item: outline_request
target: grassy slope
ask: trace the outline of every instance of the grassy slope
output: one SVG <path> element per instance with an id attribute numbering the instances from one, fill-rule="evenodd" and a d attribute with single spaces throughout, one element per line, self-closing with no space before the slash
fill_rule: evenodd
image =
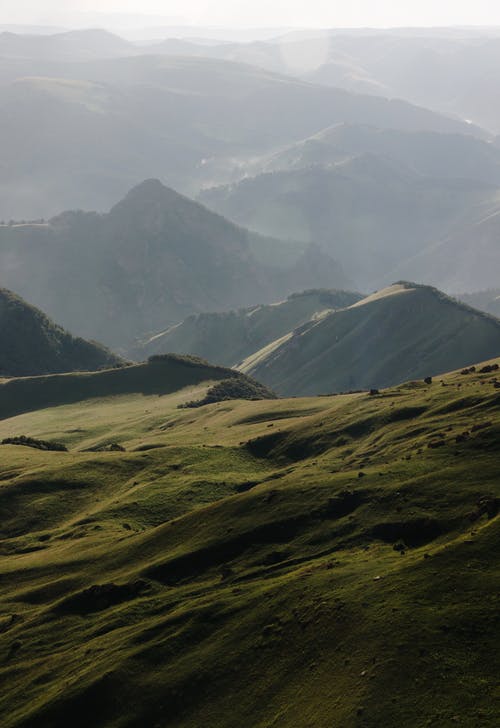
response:
<path id="1" fill-rule="evenodd" d="M 278 303 L 222 313 L 207 313 L 189 317 L 185 321 L 150 339 L 136 353 L 142 356 L 171 351 L 186 354 L 194 354 L 226 366 L 234 366 L 253 353 L 310 320 L 314 315 L 327 309 L 331 310 L 351 305 L 362 298 L 360 294 L 342 291 L 311 290 L 289 296 L 286 300 Z"/>
<path id="2" fill-rule="evenodd" d="M 165 395 L 173 393 L 184 387 L 202 382 L 223 380 L 239 376 L 236 372 L 222 367 L 213 366 L 197 358 L 171 355 L 153 357 L 145 363 L 95 372 L 81 372 L 58 375 L 18 378 L 0 380 L 0 417 L 8 417 L 25 412 L 58 405 L 78 402 L 88 399 L 130 394 L 157 395 Z"/>
<path id="3" fill-rule="evenodd" d="M 433 288 L 411 283 L 402 283 L 384 290 L 347 309 L 335 312 L 315 324 L 299 328 L 277 348 L 257 354 L 242 364 L 241 369 L 284 395 L 308 395 L 387 386 L 413 378 L 422 378 L 455 368 L 469 366 L 476 361 L 500 355 L 500 320 L 453 300 Z"/>
<path id="4" fill-rule="evenodd" d="M 0 708 L 4 726 L 174 726 L 349 727 L 497 726 L 500 712 L 494 674 L 498 671 L 498 518 L 481 515 L 477 503 L 499 498 L 497 444 L 500 433 L 499 394 L 492 374 L 450 375 L 430 386 L 415 382 L 380 394 L 265 402 L 230 402 L 195 410 L 176 410 L 180 401 L 199 397 L 205 386 L 164 397 L 131 395 L 42 410 L 0 422 L 0 437 L 21 434 L 63 440 L 71 452 L 50 453 L 9 446 L 0 447 L 0 506 L 2 514 L 0 553 Z M 127 453 L 83 453 L 88 446 L 118 440 Z M 102 596 L 84 592 L 89 586 L 108 583 L 127 586 Z M 483 424 L 464 443 L 455 443 L 457 434 Z M 401 538 L 408 547 L 402 556 L 392 546 Z M 443 440 L 444 446 L 430 449 L 428 444 Z"/>

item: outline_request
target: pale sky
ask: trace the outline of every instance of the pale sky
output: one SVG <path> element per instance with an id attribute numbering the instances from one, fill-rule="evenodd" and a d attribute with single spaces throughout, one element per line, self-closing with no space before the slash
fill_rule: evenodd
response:
<path id="1" fill-rule="evenodd" d="M 67 24 L 74 21 L 74 13 L 126 13 L 163 16 L 166 23 L 242 27 L 276 27 L 291 26 L 314 27 L 368 27 L 452 25 L 500 25 L 500 0 L 0 0 L 0 23 Z M 154 18 L 155 23 L 161 22 L 161 18 Z"/>

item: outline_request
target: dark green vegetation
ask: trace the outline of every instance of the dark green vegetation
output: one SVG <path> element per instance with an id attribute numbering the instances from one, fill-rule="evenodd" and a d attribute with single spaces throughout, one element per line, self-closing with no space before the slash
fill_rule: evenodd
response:
<path id="1" fill-rule="evenodd" d="M 242 374 L 233 370 L 211 365 L 198 358 L 173 355 L 153 356 L 146 363 L 95 372 L 6 379 L 0 382 L 0 417 L 6 417 L 47 407 L 76 402 L 88 399 L 130 394 L 155 395 L 167 395 L 189 385 L 210 381 L 234 379 L 243 386 L 249 386 L 256 397 L 267 390 Z"/>
<path id="2" fill-rule="evenodd" d="M 218 382 L 210 388 L 202 399 L 190 401 L 179 406 L 179 408 L 197 408 L 221 402 L 235 400 L 247 400 L 256 401 L 266 399 L 276 399 L 277 397 L 272 391 L 254 380 L 250 378 L 240 376 Z"/>
<path id="3" fill-rule="evenodd" d="M 333 310 L 351 305 L 362 298 L 360 294 L 342 291 L 311 290 L 290 295 L 285 301 L 251 308 L 219 313 L 205 313 L 189 317 L 180 324 L 176 324 L 163 333 L 155 335 L 132 353 L 138 359 L 156 353 L 172 351 L 180 353 L 195 354 L 215 363 L 227 366 L 234 366 L 263 347 L 288 333 L 326 310 Z"/>
<path id="4" fill-rule="evenodd" d="M 451 179 L 449 171 L 433 177 L 382 153 L 362 152 L 371 145 L 359 141 L 360 153 L 342 152 L 339 163 L 328 164 L 328 156 L 324 154 L 322 164 L 292 167 L 247 178 L 236 184 L 206 190 L 200 197 L 205 204 L 234 221 L 265 234 L 317 242 L 339 262 L 358 290 L 369 290 L 402 278 L 433 284 L 451 291 L 473 290 L 495 284 L 500 266 L 500 254 L 498 246 L 498 185 L 466 178 Z M 435 160 L 435 172 L 452 168 L 446 162 L 446 142 L 442 142 L 441 158 L 432 152 L 433 145 L 439 144 L 433 136 L 425 152 Z M 417 136 L 408 135 L 407 154 L 423 158 Z M 497 166 L 494 154 L 490 164 Z M 392 146 L 397 146 L 397 135 Z"/>
<path id="5" fill-rule="evenodd" d="M 60 453 L 5 446 L 0 449 L 0 506 L 2 514 L 0 552 L 0 709 L 4 728 L 171 726 L 186 728 L 258 725 L 285 728 L 407 728 L 467 726 L 497 728 L 500 713 L 496 680 L 499 668 L 499 521 L 498 444 L 500 433 L 500 395 L 495 372 L 481 374 L 479 365 L 473 373 L 442 376 L 443 384 L 411 383 L 379 393 L 298 400 L 223 403 L 181 411 L 177 404 L 203 394 L 188 390 L 164 397 L 129 395 L 33 412 L 0 422 L 1 438 L 23 431 L 37 438 L 62 440 L 70 452 Z M 84 452 L 117 441 L 127 452 Z"/>
<path id="6" fill-rule="evenodd" d="M 48 451 L 65 452 L 67 451 L 66 446 L 61 443 L 57 443 L 52 441 L 39 440 L 39 439 L 23 436 L 18 436 L 14 437 L 4 438 L 1 442 L 2 445 L 15 445 L 24 447 L 28 447 L 40 450 Z"/>
<path id="7" fill-rule="evenodd" d="M 338 266 L 327 255 L 260 237 L 239 227 L 154 180 L 148 180 L 135 188 L 107 214 L 67 212 L 43 225 L 0 226 L 0 282 L 25 296 L 76 334 L 100 340 L 113 347 L 131 347 L 136 338 L 182 320 L 191 313 L 218 310 L 270 301 L 313 284 L 324 286 L 343 286 L 347 283 Z M 276 244 L 279 255 L 274 266 L 263 260 L 262 248 L 272 249 Z"/>
<path id="8" fill-rule="evenodd" d="M 403 282 L 378 292 L 349 307 L 329 314 L 302 326 L 247 358 L 241 366 L 241 370 L 251 375 L 281 394 L 301 396 L 390 386 L 414 378 L 423 378 L 453 369 L 468 366 L 477 361 L 500 355 L 500 320 L 452 299 L 434 288 Z"/>
<path id="9" fill-rule="evenodd" d="M 95 343 L 76 338 L 58 326 L 39 310 L 30 305 L 8 290 L 0 289 L 0 377 L 25 376 L 81 370 L 89 371 L 120 364 L 121 360 L 105 348 Z"/>

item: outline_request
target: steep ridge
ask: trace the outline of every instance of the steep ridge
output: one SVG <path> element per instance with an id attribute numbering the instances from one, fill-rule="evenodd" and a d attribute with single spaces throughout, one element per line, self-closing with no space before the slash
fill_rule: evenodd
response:
<path id="1" fill-rule="evenodd" d="M 138 359 L 154 354 L 170 352 L 197 355 L 215 363 L 227 366 L 234 366 L 253 353 L 308 321 L 314 316 L 324 312 L 346 307 L 363 297 L 359 294 L 341 291 L 311 290 L 291 295 L 283 302 L 220 313 L 207 313 L 189 317 L 184 321 L 149 339 L 132 353 Z"/>
<path id="2" fill-rule="evenodd" d="M 95 370 L 101 368 L 108 368 L 121 363 L 120 358 L 100 345 L 77 338 L 58 326 L 43 313 L 10 291 L 0 288 L 0 377 L 15 377 L 75 371 Z"/>
<path id="3" fill-rule="evenodd" d="M 408 380 L 432 376 L 444 371 L 469 366 L 480 360 L 500 355 L 500 320 L 476 310 L 450 298 L 434 288 L 403 282 L 378 292 L 347 308 L 300 327 L 282 341 L 249 357 L 240 369 L 284 395 L 309 395 L 389 386 Z"/>

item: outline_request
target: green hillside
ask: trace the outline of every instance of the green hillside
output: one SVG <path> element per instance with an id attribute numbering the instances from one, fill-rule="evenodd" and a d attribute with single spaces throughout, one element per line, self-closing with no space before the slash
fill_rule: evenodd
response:
<path id="1" fill-rule="evenodd" d="M 230 380 L 246 385 L 249 390 L 249 395 L 242 398 L 261 397 L 262 393 L 274 397 L 271 392 L 265 393 L 265 388 L 244 375 L 233 370 L 211 365 L 199 358 L 171 355 L 151 356 L 146 363 L 122 366 L 118 368 L 94 372 L 5 379 L 0 381 L 0 418 L 10 417 L 23 412 L 91 399 L 131 394 L 154 395 L 160 396 L 167 395 L 189 386 L 211 381 L 224 383 Z"/>
<path id="2" fill-rule="evenodd" d="M 349 307 L 307 324 L 251 356 L 239 368 L 282 394 L 301 396 L 390 386 L 411 379 L 423 378 L 456 368 L 465 367 L 500 354 L 500 320 L 469 307 L 452 299 L 435 289 L 411 283 L 400 283 L 378 292 Z"/>
<path id="3" fill-rule="evenodd" d="M 0 709 L 4 728 L 171 726 L 185 728 L 237 726 L 411 728 L 466 726 L 494 728 L 498 725 L 498 591 L 499 503 L 497 446 L 500 430 L 497 372 L 481 373 L 443 375 L 441 383 L 412 382 L 381 393 L 259 402 L 225 402 L 194 410 L 178 410 L 179 403 L 199 396 L 203 385 L 167 396 L 127 395 L 43 410 L 0 421 L 0 437 L 28 436 L 63 442 L 70 452 L 50 452 L 10 445 L 0 445 L 0 505 L 2 513 L 0 552 Z M 123 452 L 94 452 L 109 442 L 119 443 Z"/>
<path id="4" fill-rule="evenodd" d="M 24 376 L 80 370 L 94 370 L 119 364 L 121 360 L 102 346 L 73 336 L 58 326 L 39 310 L 30 305 L 12 292 L 5 289 L 0 289 L 0 377 Z"/>
<path id="5" fill-rule="evenodd" d="M 362 298 L 360 294 L 341 291 L 312 290 L 290 295 L 284 302 L 221 313 L 207 313 L 189 317 L 184 321 L 149 339 L 133 353 L 140 359 L 153 354 L 169 352 L 198 355 L 212 362 L 227 366 L 234 366 L 256 351 L 308 321 L 316 314 L 349 306 Z"/>

